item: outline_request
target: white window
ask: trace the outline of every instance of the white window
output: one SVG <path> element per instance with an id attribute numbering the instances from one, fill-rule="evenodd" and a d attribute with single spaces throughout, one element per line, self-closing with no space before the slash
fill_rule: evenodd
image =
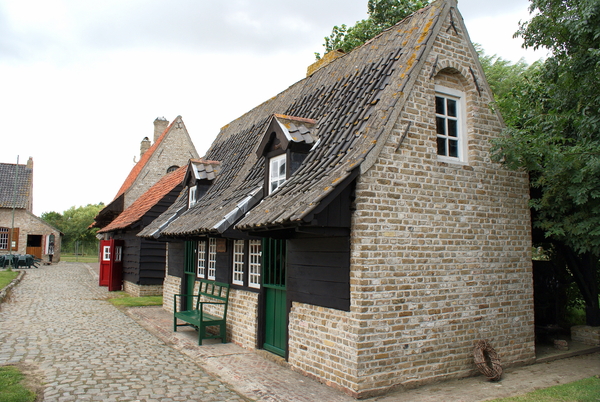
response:
<path id="1" fill-rule="evenodd" d="M 276 190 L 279 186 L 285 182 L 286 178 L 286 155 L 284 154 L 271 158 L 269 164 L 269 194 Z"/>
<path id="2" fill-rule="evenodd" d="M 244 270 L 245 266 L 244 255 L 244 240 L 235 240 L 233 243 L 233 284 L 244 285 Z"/>
<path id="3" fill-rule="evenodd" d="M 209 238 L 208 257 L 208 266 L 207 279 L 211 280 L 215 280 L 216 270 L 217 240 L 216 238 Z"/>
<path id="4" fill-rule="evenodd" d="M 260 288 L 261 284 L 261 261 L 262 257 L 261 244 L 261 240 L 249 240 L 249 287 L 256 288 Z"/>
<path id="5" fill-rule="evenodd" d="M 110 246 L 103 246 L 103 261 L 110 261 L 110 256 L 111 252 L 110 250 Z"/>
<path id="6" fill-rule="evenodd" d="M 197 201 L 197 186 L 191 186 L 190 188 L 189 186 L 188 201 L 188 208 L 190 208 L 193 206 L 194 206 Z"/>
<path id="7" fill-rule="evenodd" d="M 206 242 L 203 240 L 199 241 L 198 240 L 197 248 L 198 246 L 197 253 L 197 277 L 201 278 L 205 278 L 206 272 Z"/>
<path id="8" fill-rule="evenodd" d="M 120 262 L 122 259 L 122 246 L 116 246 L 115 249 L 115 260 L 116 262 Z"/>
<path id="9" fill-rule="evenodd" d="M 8 248 L 9 229 L 7 228 L 0 228 L 0 250 L 7 250 Z"/>
<path id="10" fill-rule="evenodd" d="M 464 97 L 461 92 L 448 88 L 436 86 L 435 104 L 436 122 L 437 146 L 437 153 L 438 157 L 452 161 L 465 161 L 466 157 L 466 137 Z"/>

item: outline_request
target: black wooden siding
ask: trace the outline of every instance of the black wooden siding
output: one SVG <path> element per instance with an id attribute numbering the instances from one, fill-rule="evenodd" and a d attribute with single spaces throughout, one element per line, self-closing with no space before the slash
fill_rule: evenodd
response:
<path id="1" fill-rule="evenodd" d="M 288 278 L 287 289 L 289 300 L 347 311 L 350 309 L 350 246 L 349 237 L 319 237 L 317 238 L 301 238 L 288 240 L 287 245 Z"/>
<path id="2" fill-rule="evenodd" d="M 172 241 L 168 243 L 168 271 L 169 275 L 181 278 L 183 278 L 185 259 L 185 243 Z"/>
<path id="3" fill-rule="evenodd" d="M 141 239 L 141 249 L 139 271 L 139 285 L 162 285 L 165 276 L 166 256 L 166 243 L 155 241 L 145 239 Z"/>

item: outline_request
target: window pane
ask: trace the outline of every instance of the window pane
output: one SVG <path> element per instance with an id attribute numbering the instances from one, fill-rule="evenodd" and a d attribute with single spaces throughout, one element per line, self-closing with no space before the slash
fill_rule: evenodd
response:
<path id="1" fill-rule="evenodd" d="M 262 257 L 261 246 L 261 240 L 249 240 L 249 286 L 255 288 L 260 288 L 261 280 L 261 261 Z"/>
<path id="2" fill-rule="evenodd" d="M 440 155 L 446 156 L 447 155 L 446 148 L 446 140 L 443 138 L 438 137 L 437 140 L 437 154 Z"/>
<path id="3" fill-rule="evenodd" d="M 448 139 L 449 151 L 449 156 L 454 157 L 458 157 L 458 142 L 459 141 L 450 139 L 449 141 Z"/>
<path id="4" fill-rule="evenodd" d="M 456 120 L 448 119 L 448 135 L 453 137 L 457 137 L 458 135 L 458 131 L 457 122 Z"/>
<path id="5" fill-rule="evenodd" d="M 198 253 L 197 258 L 198 256 L 197 265 L 197 276 L 201 278 L 205 278 L 206 270 L 206 242 L 202 240 L 203 241 L 198 241 L 197 245 L 198 249 Z"/>
<path id="6" fill-rule="evenodd" d="M 285 177 L 286 175 L 286 162 L 285 160 L 281 160 L 279 163 L 279 177 Z"/>
<path id="7" fill-rule="evenodd" d="M 441 117 L 437 117 L 436 120 L 436 130 L 437 134 L 441 134 L 444 135 L 446 134 L 445 119 Z"/>
<path id="8" fill-rule="evenodd" d="M 243 285 L 244 275 L 244 240 L 235 240 L 233 250 L 233 284 Z"/>
<path id="9" fill-rule="evenodd" d="M 456 117 L 457 115 L 457 103 L 455 100 L 447 99 L 447 115 L 452 117 Z"/>
<path id="10" fill-rule="evenodd" d="M 441 97 L 436 96 L 436 113 L 445 115 L 445 99 Z"/>
<path id="11" fill-rule="evenodd" d="M 209 238 L 208 257 L 208 266 L 207 279 L 211 280 L 215 280 L 216 270 L 216 254 L 217 256 L 216 247 L 216 238 Z"/>

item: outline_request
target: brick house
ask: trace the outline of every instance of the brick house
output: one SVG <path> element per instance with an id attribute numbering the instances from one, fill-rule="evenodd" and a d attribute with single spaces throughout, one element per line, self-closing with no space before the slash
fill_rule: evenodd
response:
<path id="1" fill-rule="evenodd" d="M 163 118 L 154 120 L 154 134 L 153 143 L 146 137 L 141 143 L 139 160 L 132 169 L 111 203 L 98 213 L 92 226 L 100 228 L 99 233 L 106 242 L 117 240 L 121 243 L 122 270 L 114 271 L 115 275 L 122 276 L 122 286 L 125 291 L 135 296 L 162 294 L 162 285 L 164 278 L 166 251 L 165 243 L 150 241 L 137 237 L 136 234 L 161 213 L 174 201 L 181 190 L 181 182 L 190 158 L 199 158 L 181 117 L 179 115 L 171 124 Z M 103 254 L 100 259 L 101 270 L 100 281 L 102 286 L 107 285 L 108 276 L 114 276 L 103 271 Z M 112 278 L 111 283 L 120 283 L 121 278 Z"/>
<path id="2" fill-rule="evenodd" d="M 32 213 L 33 202 L 33 159 L 30 157 L 26 165 L 0 163 L 0 254 L 29 254 L 46 262 L 60 262 L 62 233 Z"/>
<path id="3" fill-rule="evenodd" d="M 219 170 L 198 197 L 197 183 L 188 182 L 177 202 L 138 235 L 168 240 L 168 268 L 164 286 L 165 308 L 172 309 L 172 294 L 192 289 L 197 276 L 231 284 L 228 324 L 228 340 L 250 349 L 264 349 L 284 358 L 292 369 L 359 398 L 379 394 L 397 386 L 409 386 L 474 374 L 472 348 L 478 340 L 489 339 L 506 366 L 531 362 L 535 359 L 530 224 L 527 175 L 506 169 L 490 159 L 491 140 L 503 130 L 502 118 L 488 107 L 493 98 L 455 0 L 438 0 L 348 54 L 330 57 L 309 69 L 309 76 L 224 127 L 204 158 L 219 163 Z"/>

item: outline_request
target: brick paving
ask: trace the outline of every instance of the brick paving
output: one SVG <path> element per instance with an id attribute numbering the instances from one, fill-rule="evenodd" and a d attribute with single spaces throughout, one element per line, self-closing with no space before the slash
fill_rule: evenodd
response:
<path id="1" fill-rule="evenodd" d="M 97 285 L 97 273 L 86 264 L 61 263 L 29 270 L 20 284 L 12 289 L 11 294 L 0 307 L 0 364 L 22 364 L 39 372 L 45 384 L 44 401 L 222 401 L 349 402 L 355 400 L 344 394 L 290 370 L 284 361 L 267 357 L 272 355 L 252 352 L 230 343 L 224 344 L 209 341 L 198 347 L 196 330 L 183 328 L 173 333 L 171 315 L 160 307 L 129 308 L 125 314 L 106 301 L 107 289 Z M 600 374 L 600 352 L 507 370 L 501 382 L 490 382 L 481 376 L 433 384 L 416 389 L 398 391 L 371 400 L 386 402 L 480 401 L 525 393 L 535 389 L 564 383 Z"/>
<path id="2" fill-rule="evenodd" d="M 45 401 L 218 401 L 249 401 L 229 386 L 204 370 L 191 358 L 166 345 L 130 318 L 106 301 L 108 291 L 100 286 L 84 264 L 62 263 L 29 270 L 19 285 L 12 289 L 10 297 L 3 302 L 0 312 L 0 365 L 20 363 L 37 368 L 41 373 L 45 384 L 44 397 Z"/>

